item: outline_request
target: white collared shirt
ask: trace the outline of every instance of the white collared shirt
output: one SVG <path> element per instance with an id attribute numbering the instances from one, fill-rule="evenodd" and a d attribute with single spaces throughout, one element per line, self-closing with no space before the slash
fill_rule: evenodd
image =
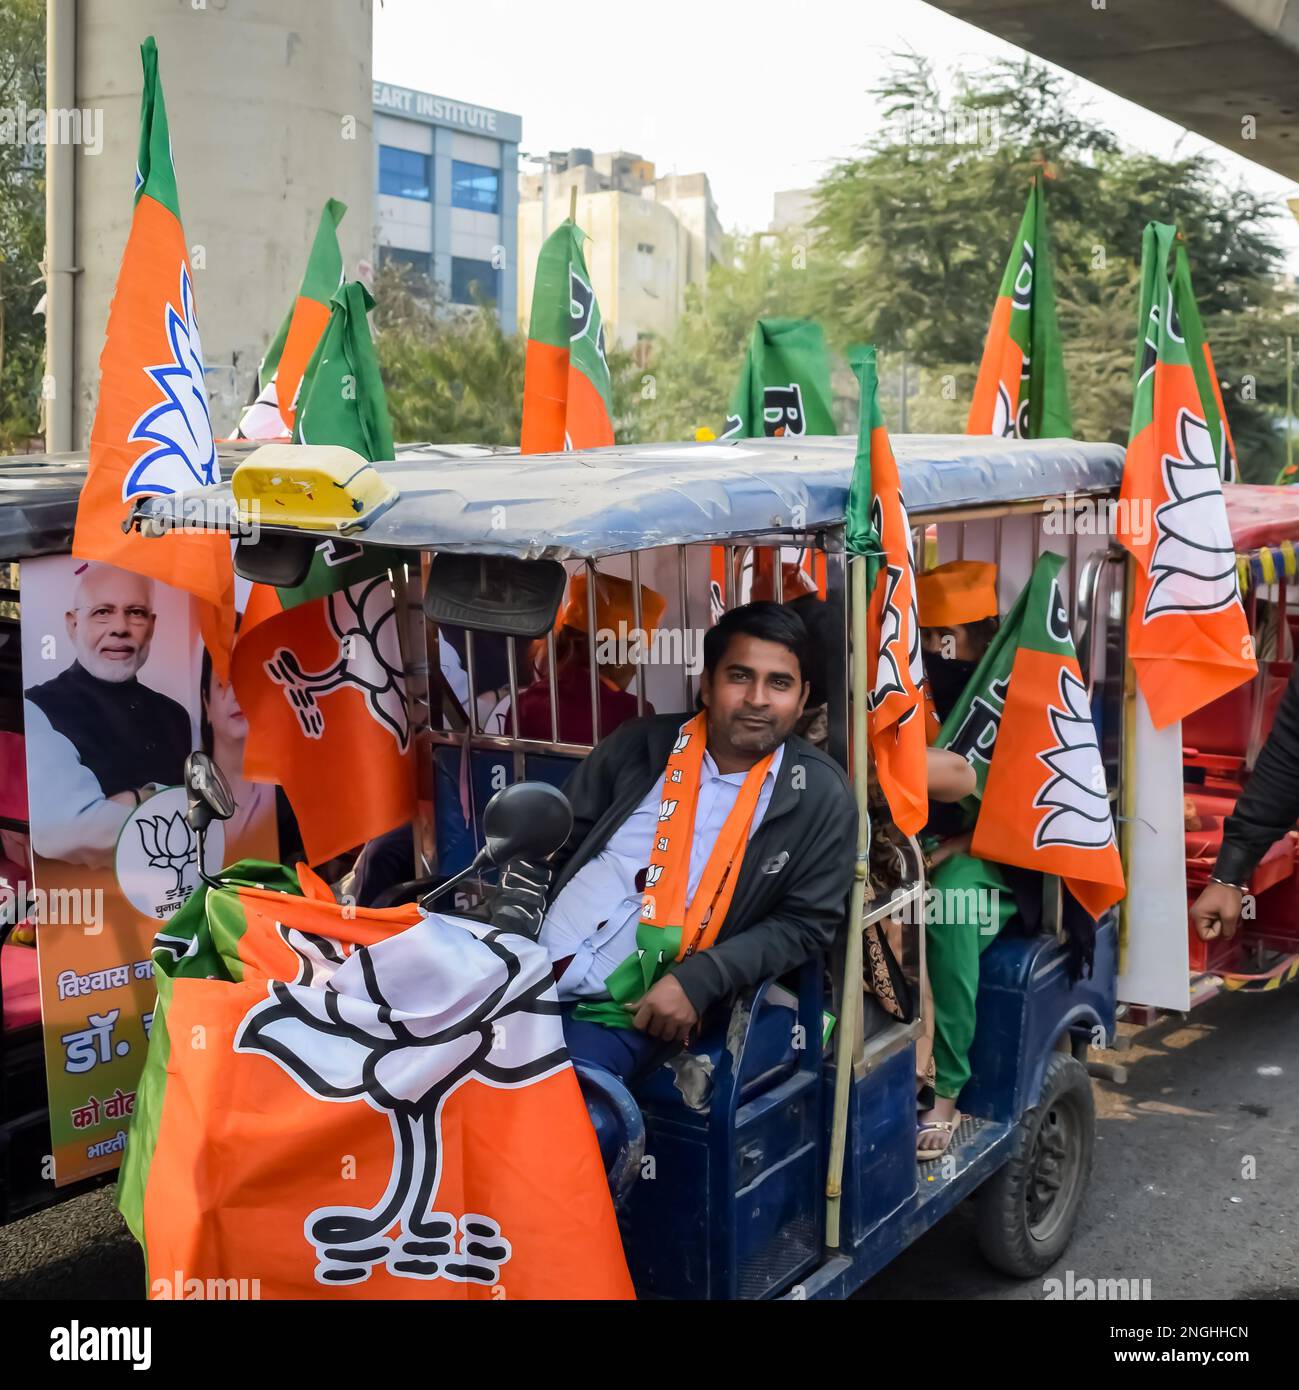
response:
<path id="1" fill-rule="evenodd" d="M 634 949 L 643 896 L 636 886 L 636 877 L 647 867 L 662 797 L 661 774 L 640 804 L 614 832 L 605 848 L 576 873 L 548 910 L 539 939 L 552 961 L 574 957 L 557 985 L 561 1002 L 581 998 L 608 998 L 604 980 Z M 717 838 L 738 797 L 747 773 L 721 774 L 708 751 L 704 752 L 688 872 L 687 901 L 692 899 Z M 760 823 L 771 800 L 783 756 L 783 744 L 778 747 L 763 782 L 749 831 L 750 839 Z"/>

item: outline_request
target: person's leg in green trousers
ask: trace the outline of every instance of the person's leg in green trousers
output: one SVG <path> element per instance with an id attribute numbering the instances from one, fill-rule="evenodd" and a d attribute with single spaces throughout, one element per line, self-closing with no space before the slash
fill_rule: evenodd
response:
<path id="1" fill-rule="evenodd" d="M 935 1108 L 921 1116 L 922 1130 L 917 1152 L 935 1156 L 945 1150 L 951 1136 L 957 1098 L 970 1076 L 968 1056 L 974 1038 L 980 957 L 1015 912 L 1014 898 L 998 866 L 960 852 L 943 861 L 932 873 L 930 902 L 926 911 L 926 960 L 934 1007 Z"/>

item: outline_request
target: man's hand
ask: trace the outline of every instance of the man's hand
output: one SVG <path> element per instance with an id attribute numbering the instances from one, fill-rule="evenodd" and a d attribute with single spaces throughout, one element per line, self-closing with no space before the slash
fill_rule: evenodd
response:
<path id="1" fill-rule="evenodd" d="M 670 973 L 661 979 L 649 989 L 636 1006 L 633 1023 L 637 1029 L 666 1042 L 686 1042 L 691 1031 L 698 1022 L 698 1015 L 682 988 Z"/>
<path id="2" fill-rule="evenodd" d="M 1243 894 L 1238 888 L 1211 881 L 1203 890 L 1191 908 L 1192 921 L 1198 936 L 1205 941 L 1216 939 L 1220 936 L 1230 939 L 1234 936 L 1241 916 Z"/>

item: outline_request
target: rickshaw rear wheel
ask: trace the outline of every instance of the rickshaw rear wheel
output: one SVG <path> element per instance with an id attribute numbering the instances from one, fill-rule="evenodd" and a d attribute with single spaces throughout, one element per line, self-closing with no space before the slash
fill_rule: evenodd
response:
<path id="1" fill-rule="evenodd" d="M 998 1271 L 1024 1279 L 1043 1273 L 1062 1255 L 1072 1236 L 1091 1172 L 1095 1139 L 1095 1108 L 1090 1079 L 1082 1064 L 1066 1053 L 1053 1053 L 1046 1067 L 1038 1104 L 1022 1116 L 1014 1134 L 1012 1156 L 980 1190 L 977 1208 L 977 1237 L 983 1255 Z"/>

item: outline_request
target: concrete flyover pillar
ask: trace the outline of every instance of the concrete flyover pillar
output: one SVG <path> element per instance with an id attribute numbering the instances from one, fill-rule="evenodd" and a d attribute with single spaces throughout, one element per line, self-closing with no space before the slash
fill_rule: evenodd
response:
<path id="1" fill-rule="evenodd" d="M 265 347 L 296 293 L 322 205 L 332 195 L 350 208 L 339 230 L 347 273 L 371 255 L 373 187 L 370 0 L 72 0 L 76 8 L 75 90 L 77 106 L 101 113 L 102 151 L 77 150 L 71 216 L 74 225 L 72 447 L 85 447 L 92 422 L 108 309 L 131 218 L 141 84 L 140 43 L 151 33 L 157 40 L 185 233 L 194 263 L 196 298 L 215 430 L 229 433 Z"/>

